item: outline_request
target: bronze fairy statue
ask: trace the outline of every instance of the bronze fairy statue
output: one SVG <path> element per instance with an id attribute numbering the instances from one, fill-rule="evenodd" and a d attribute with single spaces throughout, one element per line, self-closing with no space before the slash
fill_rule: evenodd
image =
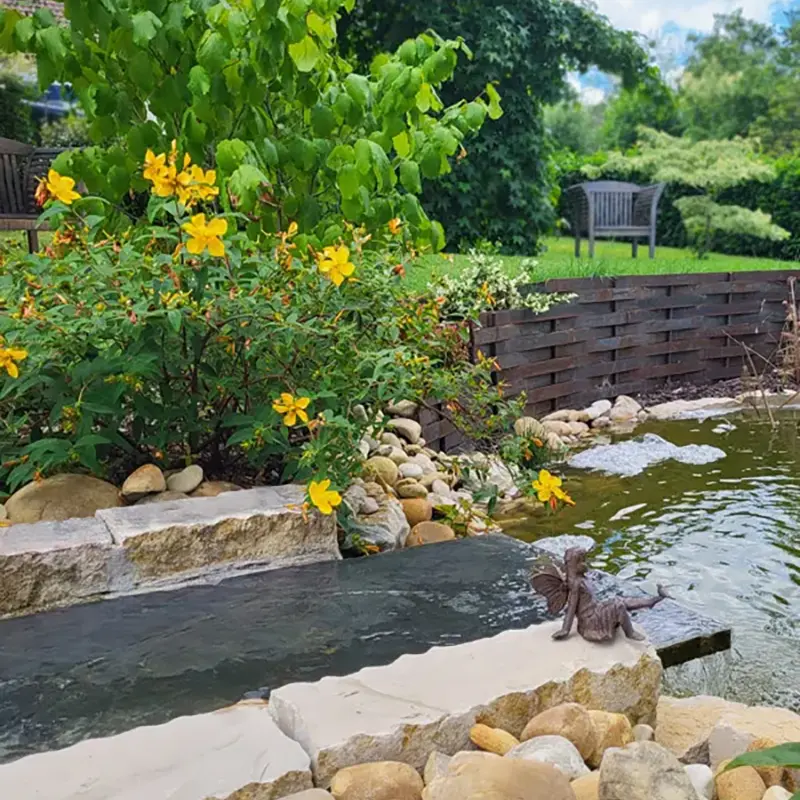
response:
<path id="1" fill-rule="evenodd" d="M 586 562 L 587 551 L 579 548 L 572 548 L 566 551 L 564 559 L 564 573 L 556 565 L 549 565 L 531 576 L 532 588 L 547 599 L 549 614 L 559 613 L 566 607 L 566 613 L 562 629 L 553 635 L 554 640 L 568 639 L 576 616 L 578 634 L 590 642 L 605 642 L 614 639 L 618 627 L 622 628 L 627 638 L 641 640 L 646 638 L 635 631 L 629 611 L 651 608 L 670 596 L 659 584 L 657 597 L 633 598 L 617 598 L 602 602 L 596 600 L 586 576 L 588 569 Z"/>

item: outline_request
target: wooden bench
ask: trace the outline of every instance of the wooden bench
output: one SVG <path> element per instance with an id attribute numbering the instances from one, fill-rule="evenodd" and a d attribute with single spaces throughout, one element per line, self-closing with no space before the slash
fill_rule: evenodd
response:
<path id="1" fill-rule="evenodd" d="M 665 188 L 665 183 L 642 187 L 635 184 L 613 181 L 600 181 L 579 184 L 568 188 L 568 196 L 572 212 L 572 223 L 575 240 L 575 256 L 580 257 L 582 235 L 589 240 L 589 258 L 595 257 L 595 238 L 632 238 L 632 257 L 638 257 L 638 239 L 648 239 L 650 259 L 655 258 L 658 204 Z"/>
<path id="2" fill-rule="evenodd" d="M 37 221 L 42 210 L 37 207 L 34 197 L 39 178 L 45 177 L 53 161 L 64 150 L 60 148 L 40 148 L 13 140 L 0 137 L 0 231 L 27 231 L 29 251 L 33 253 L 39 249 L 38 231 L 48 228 Z"/>

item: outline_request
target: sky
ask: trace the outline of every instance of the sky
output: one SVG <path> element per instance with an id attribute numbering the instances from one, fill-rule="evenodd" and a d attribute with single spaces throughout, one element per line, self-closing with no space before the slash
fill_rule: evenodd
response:
<path id="1" fill-rule="evenodd" d="M 685 62 L 688 51 L 686 40 L 690 33 L 707 33 L 712 30 L 715 14 L 728 13 L 741 8 L 747 17 L 766 23 L 782 24 L 787 11 L 794 9 L 800 10 L 800 0 L 778 0 L 774 3 L 767 0 L 594 0 L 597 10 L 608 17 L 615 27 L 639 32 L 657 41 L 657 61 L 668 78 L 679 76 L 681 64 Z M 601 102 L 613 86 L 607 77 L 594 72 L 584 76 L 570 75 L 570 81 L 586 104 L 595 104 Z"/>

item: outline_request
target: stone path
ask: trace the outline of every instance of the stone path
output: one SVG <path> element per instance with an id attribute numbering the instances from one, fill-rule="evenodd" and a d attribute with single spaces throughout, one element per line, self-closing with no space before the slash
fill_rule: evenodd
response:
<path id="1" fill-rule="evenodd" d="M 94 737 L 119 733 L 139 725 L 162 723 L 179 716 L 210 711 L 234 703 L 249 692 L 264 694 L 285 684 L 351 673 L 365 667 L 390 663 L 403 654 L 424 652 L 434 646 L 466 642 L 547 621 L 542 599 L 532 597 L 526 577 L 537 550 L 505 536 L 492 536 L 423 547 L 368 559 L 321 563 L 232 579 L 221 584 L 131 596 L 0 623 L 0 761 Z M 730 647 L 730 630 L 669 601 L 637 617 L 667 666 Z M 620 592 L 615 580 L 603 578 L 602 592 Z"/>

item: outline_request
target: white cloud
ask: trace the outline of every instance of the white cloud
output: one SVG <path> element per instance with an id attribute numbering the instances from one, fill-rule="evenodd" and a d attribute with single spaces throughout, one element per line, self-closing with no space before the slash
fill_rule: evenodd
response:
<path id="1" fill-rule="evenodd" d="M 598 10 L 607 16 L 616 27 L 635 30 L 648 35 L 655 35 L 667 24 L 674 24 L 681 28 L 706 32 L 712 30 L 715 14 L 729 13 L 741 8 L 747 17 L 764 22 L 770 21 L 774 5 L 766 0 L 595 0 Z"/>

